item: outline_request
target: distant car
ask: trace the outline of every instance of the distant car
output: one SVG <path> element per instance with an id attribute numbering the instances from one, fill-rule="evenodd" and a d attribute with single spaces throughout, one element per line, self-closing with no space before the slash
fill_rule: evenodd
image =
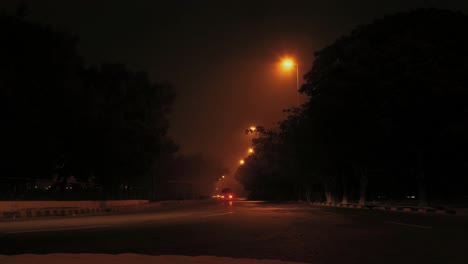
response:
<path id="1" fill-rule="evenodd" d="M 219 197 L 223 200 L 228 201 L 232 201 L 234 199 L 234 195 L 233 191 L 229 188 L 224 188 L 222 191 L 221 197 Z"/>

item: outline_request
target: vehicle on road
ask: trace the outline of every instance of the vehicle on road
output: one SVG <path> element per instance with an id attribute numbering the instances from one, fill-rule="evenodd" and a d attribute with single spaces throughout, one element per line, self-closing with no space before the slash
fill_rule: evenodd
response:
<path id="1" fill-rule="evenodd" d="M 223 188 L 225 189 L 222 189 L 221 199 L 224 201 L 232 201 L 234 198 L 234 194 L 232 190 L 233 189 L 227 188 Z"/>

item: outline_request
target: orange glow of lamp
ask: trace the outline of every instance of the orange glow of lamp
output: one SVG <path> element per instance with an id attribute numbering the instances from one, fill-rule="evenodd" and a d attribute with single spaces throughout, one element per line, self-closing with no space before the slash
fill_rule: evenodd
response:
<path id="1" fill-rule="evenodd" d="M 299 91 L 299 66 L 297 62 L 290 58 L 285 58 L 281 60 L 281 65 L 284 70 L 292 70 L 295 66 L 296 70 L 296 107 L 299 107 L 299 99 L 298 95 Z"/>
<path id="2" fill-rule="evenodd" d="M 282 63 L 283 68 L 286 69 L 291 69 L 294 65 L 294 63 L 292 59 L 284 59 Z"/>

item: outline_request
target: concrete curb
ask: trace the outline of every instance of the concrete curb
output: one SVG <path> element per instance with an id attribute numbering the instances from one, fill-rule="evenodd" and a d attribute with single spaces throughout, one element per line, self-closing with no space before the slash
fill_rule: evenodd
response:
<path id="1" fill-rule="evenodd" d="M 3 219 L 5 220 L 10 219 L 12 220 L 17 219 L 28 219 L 44 217 L 55 217 L 60 216 L 65 217 L 70 216 L 99 214 L 115 212 L 128 212 L 148 209 L 161 205 L 158 203 L 147 203 L 149 204 L 137 205 L 129 205 L 112 207 L 98 208 L 81 208 L 77 207 L 71 208 L 55 208 L 33 209 L 20 210 L 16 211 L 2 212 L 0 214 L 0 220 Z"/>
<path id="2" fill-rule="evenodd" d="M 408 206 L 404 206 L 374 205 L 369 204 L 365 205 L 353 204 L 329 203 L 319 202 L 313 202 L 309 204 L 320 206 L 337 207 L 352 208 L 372 210 L 392 211 L 401 212 L 423 213 L 428 214 L 434 214 L 457 215 L 461 215 L 463 214 L 454 209 L 448 209 L 426 208 Z"/>
<path id="3" fill-rule="evenodd" d="M 158 202 L 152 202 L 154 203 L 142 204 L 144 205 L 130 206 L 132 205 L 126 206 L 119 206 L 106 208 L 106 212 L 127 212 L 136 211 L 154 208 L 156 207 L 160 207 L 162 203 Z"/>
<path id="4" fill-rule="evenodd" d="M 45 208 L 43 209 L 30 209 L 15 211 L 1 212 L 0 219 L 27 219 L 43 217 L 60 216 L 71 216 L 89 214 L 99 214 L 105 212 L 105 208 Z"/>
<path id="5" fill-rule="evenodd" d="M 82 208 L 78 207 L 56 208 L 27 209 L 18 210 L 14 211 L 6 211 L 0 212 L 0 220 L 30 219 L 44 217 L 64 217 L 82 215 L 88 215 L 110 213 L 130 212 L 147 210 L 166 205 L 186 205 L 198 203 L 205 200 L 185 200 L 183 201 L 170 201 L 154 202 L 142 204 L 132 205 L 127 205 L 107 207 L 97 208 Z"/>

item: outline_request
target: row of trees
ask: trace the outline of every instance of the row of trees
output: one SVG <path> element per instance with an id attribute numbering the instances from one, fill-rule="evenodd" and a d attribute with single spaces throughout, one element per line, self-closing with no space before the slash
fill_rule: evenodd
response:
<path id="1" fill-rule="evenodd" d="M 468 17 L 460 13 L 432 9 L 414 11 L 392 15 L 356 29 L 349 35 L 316 53 L 313 69 L 304 76 L 306 82 L 301 88 L 301 92 L 310 96 L 308 102 L 296 109 L 288 110 L 289 116 L 274 129 L 257 129 L 258 136 L 253 141 L 256 153 L 247 159 L 245 165 L 239 168 L 236 177 L 250 191 L 252 198 L 325 200 L 331 202 L 354 200 L 364 204 L 369 199 L 387 198 L 397 199 L 414 194 L 421 205 L 427 205 L 429 200 L 444 199 L 459 199 L 468 194 L 468 162 L 466 153 L 468 139 Z"/>
<path id="2" fill-rule="evenodd" d="M 86 65 L 77 50 L 77 37 L 15 17 L 2 14 L 0 18 L 0 127 L 0 172 L 3 177 L 20 178 L 50 178 L 55 169 L 59 174 L 59 180 L 64 182 L 68 176 L 72 175 L 80 181 L 92 180 L 103 187 L 109 196 L 122 185 L 153 186 L 156 169 L 163 158 L 177 150 L 177 146 L 167 137 L 168 123 L 167 117 L 175 97 L 172 87 L 167 83 L 156 83 L 151 81 L 145 72 L 132 70 L 121 64 Z"/>

